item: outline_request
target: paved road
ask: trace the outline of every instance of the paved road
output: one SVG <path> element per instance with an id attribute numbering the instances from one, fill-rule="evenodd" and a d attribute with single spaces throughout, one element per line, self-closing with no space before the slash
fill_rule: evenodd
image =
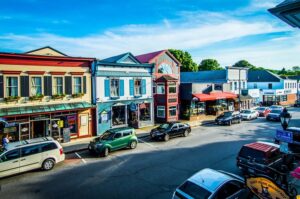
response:
<path id="1" fill-rule="evenodd" d="M 253 121 L 247 121 L 240 124 L 229 126 L 220 126 L 210 125 L 193 129 L 191 134 L 187 137 L 175 138 L 166 143 L 164 142 L 152 142 L 147 138 L 141 140 L 137 149 L 133 150 L 128 149 L 112 153 L 108 158 L 98 158 L 89 155 L 87 151 L 83 151 L 77 154 L 71 154 L 67 156 L 67 160 L 62 164 L 56 166 L 54 170 L 48 172 L 36 171 L 25 173 L 0 180 L 1 185 L 0 198 L 9 199 L 29 198 L 27 199 L 70 198 L 75 199 L 92 198 L 111 199 L 116 198 L 137 199 L 144 198 L 163 199 L 171 198 L 173 190 L 187 178 L 199 170 L 207 167 L 211 168 L 224 170 L 235 173 L 240 174 L 235 165 L 235 158 L 238 151 L 243 144 L 258 140 L 268 141 L 272 141 L 276 128 L 280 128 L 280 124 L 275 122 L 267 122 L 263 117 Z M 290 126 L 300 126 L 300 112 L 292 107 L 291 111 L 293 118 Z"/>

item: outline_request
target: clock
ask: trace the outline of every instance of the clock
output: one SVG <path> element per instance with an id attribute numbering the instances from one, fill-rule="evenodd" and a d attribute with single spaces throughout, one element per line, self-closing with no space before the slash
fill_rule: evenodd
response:
<path id="1" fill-rule="evenodd" d="M 173 73 L 172 70 L 171 66 L 169 64 L 163 63 L 160 65 L 159 65 L 158 69 L 158 73 L 167 74 L 172 74 Z"/>

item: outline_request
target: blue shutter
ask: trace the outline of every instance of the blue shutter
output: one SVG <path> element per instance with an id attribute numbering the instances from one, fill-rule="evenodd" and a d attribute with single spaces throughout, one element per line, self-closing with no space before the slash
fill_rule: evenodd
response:
<path id="1" fill-rule="evenodd" d="M 142 79 L 142 95 L 145 95 L 146 93 L 146 80 L 144 79 Z"/>
<path id="2" fill-rule="evenodd" d="M 130 95 L 133 96 L 134 94 L 134 81 L 132 80 L 131 79 L 129 83 L 130 83 L 129 87 L 130 85 Z"/>
<path id="3" fill-rule="evenodd" d="M 124 80 L 121 79 L 120 82 L 120 96 L 124 96 Z"/>
<path id="4" fill-rule="evenodd" d="M 105 81 L 105 97 L 110 97 L 110 81 L 111 80 L 107 79 Z"/>

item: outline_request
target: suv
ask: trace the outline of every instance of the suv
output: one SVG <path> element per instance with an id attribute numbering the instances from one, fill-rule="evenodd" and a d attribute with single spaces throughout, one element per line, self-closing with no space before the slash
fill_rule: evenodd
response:
<path id="1" fill-rule="evenodd" d="M 64 161 L 66 155 L 63 153 L 63 149 L 59 143 L 49 136 L 45 138 L 37 138 L 29 140 L 22 141 L 9 143 L 4 151 L 0 152 L 0 177 L 3 177 L 23 172 L 40 168 L 47 171 L 52 169 L 55 165 L 57 163 Z"/>
<path id="2" fill-rule="evenodd" d="M 226 124 L 230 126 L 233 123 L 240 123 L 242 119 L 240 113 L 238 112 L 231 111 L 227 111 L 223 113 L 215 119 L 216 124 Z"/>
<path id="3" fill-rule="evenodd" d="M 138 141 L 133 128 L 127 127 L 123 127 L 121 128 L 117 128 L 108 130 L 100 136 L 91 141 L 88 147 L 88 148 L 91 153 L 95 153 L 105 157 L 108 156 L 109 152 L 118 150 L 123 148 L 127 148 L 128 147 L 132 149 L 136 148 L 137 146 Z"/>
<path id="4" fill-rule="evenodd" d="M 276 174 L 272 171 L 278 169 L 279 169 L 283 162 L 282 154 L 280 152 L 280 146 L 276 144 L 265 142 L 256 142 L 248 144 L 247 144 L 242 147 L 238 154 L 237 159 L 237 167 L 242 170 L 243 173 L 252 175 L 255 174 L 264 174 L 275 178 Z"/>

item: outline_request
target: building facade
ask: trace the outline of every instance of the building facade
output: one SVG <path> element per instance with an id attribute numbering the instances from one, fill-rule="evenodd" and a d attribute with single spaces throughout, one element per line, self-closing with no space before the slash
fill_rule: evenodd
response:
<path id="1" fill-rule="evenodd" d="M 167 50 L 163 50 L 157 52 L 149 53 L 137 56 L 135 57 L 142 63 L 147 63 L 154 64 L 155 67 L 153 73 L 153 91 L 154 101 L 155 121 L 161 123 L 159 122 L 175 121 L 179 119 L 179 113 L 180 105 L 179 97 L 180 73 L 180 69 L 181 63 Z"/>
<path id="2" fill-rule="evenodd" d="M 97 134 L 101 134 L 111 128 L 130 126 L 136 128 L 154 125 L 154 117 L 153 96 L 152 91 L 153 81 L 152 83 L 153 64 L 142 64 L 130 53 L 126 53 L 121 55 L 120 55 L 98 61 L 93 70 L 93 82 L 95 93 L 93 100 L 97 107 Z"/>
<path id="3" fill-rule="evenodd" d="M 94 58 L 86 58 L 70 57 L 50 47 L 46 47 L 23 54 L 0 53 L 0 117 L 8 123 L 0 133 L 7 133 L 11 136 L 13 141 L 49 136 L 59 140 L 63 140 L 63 135 L 67 135 L 64 141 L 70 138 L 79 138 L 91 136 L 94 129 L 94 119 L 93 115 L 95 110 L 91 103 L 92 96 L 91 81 L 91 67 L 94 61 Z"/>

